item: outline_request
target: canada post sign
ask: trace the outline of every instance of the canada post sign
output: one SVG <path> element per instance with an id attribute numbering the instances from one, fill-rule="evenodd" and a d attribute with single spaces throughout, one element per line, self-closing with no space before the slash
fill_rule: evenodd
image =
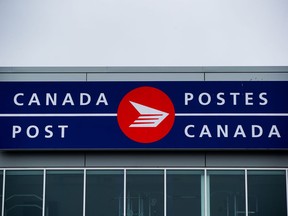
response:
<path id="1" fill-rule="evenodd" d="M 161 82 L 0 82 L 0 150 L 67 150 L 71 149 L 88 150 L 162 149 L 166 150 L 179 149 L 288 149 L 288 82 L 198 82 L 186 81 L 176 82 L 165 81 Z"/>

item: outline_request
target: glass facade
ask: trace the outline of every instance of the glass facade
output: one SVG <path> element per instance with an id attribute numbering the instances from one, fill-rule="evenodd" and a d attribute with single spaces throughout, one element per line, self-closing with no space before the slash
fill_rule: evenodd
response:
<path id="1" fill-rule="evenodd" d="M 285 171 L 248 171 L 248 187 L 249 215 L 253 215 L 270 216 L 270 215 L 285 216 L 287 215 L 287 211 L 286 207 L 287 203 L 286 198 L 286 175 Z"/>
<path id="2" fill-rule="evenodd" d="M 190 215 L 199 216 L 203 215 L 204 211 L 204 201 L 203 203 L 204 195 L 204 171 L 195 171 L 187 170 L 189 171 L 181 170 L 168 170 L 167 173 L 167 216 Z"/>
<path id="3" fill-rule="evenodd" d="M 104 169 L 47 169 L 4 169 L 0 170 L 1 216 L 58 216 L 62 215 L 79 216 L 172 216 L 180 215 L 212 216 L 287 216 L 287 169 L 208 169 L 169 168 L 139 169 L 126 168 Z"/>
<path id="4" fill-rule="evenodd" d="M 4 207 L 5 205 L 4 214 L 6 216 L 26 216 L 30 215 L 37 216 L 42 216 L 43 194 L 43 171 L 19 171 L 6 171 L 5 186 L 5 198 Z"/>
<path id="5" fill-rule="evenodd" d="M 123 170 L 88 170 L 86 177 L 86 216 L 93 216 L 97 215 L 106 216 L 116 216 L 123 215 L 123 202 L 124 192 L 123 188 L 124 182 L 124 174 Z"/>
<path id="6" fill-rule="evenodd" d="M 160 170 L 127 170 L 126 203 L 126 216 L 164 216 L 164 171 Z"/>
<path id="7" fill-rule="evenodd" d="M 76 170 L 69 171 L 63 170 L 49 170 L 46 174 L 46 185 L 45 208 L 45 216 L 60 216 L 64 215 L 75 216 L 79 216 L 83 215 L 83 189 L 84 181 L 83 177 L 84 175 L 84 171 Z"/>
<path id="8" fill-rule="evenodd" d="M 217 171 L 208 171 L 207 180 L 208 178 L 208 186 L 209 196 L 208 203 L 209 201 L 210 212 L 209 210 L 211 216 L 236 215 L 245 215 L 245 171 L 223 171 L 219 170 Z"/>

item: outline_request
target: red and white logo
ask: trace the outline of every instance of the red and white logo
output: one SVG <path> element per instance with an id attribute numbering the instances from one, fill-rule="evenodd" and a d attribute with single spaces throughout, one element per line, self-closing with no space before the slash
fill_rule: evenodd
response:
<path id="1" fill-rule="evenodd" d="M 175 112 L 173 104 L 168 96 L 162 91 L 158 89 L 151 87 L 144 86 L 146 87 L 140 87 L 133 90 L 126 94 L 119 104 L 117 115 L 118 123 L 122 131 L 126 136 L 132 140 L 137 142 L 146 144 L 158 141 L 167 135 L 171 129 L 173 125 L 175 117 Z"/>

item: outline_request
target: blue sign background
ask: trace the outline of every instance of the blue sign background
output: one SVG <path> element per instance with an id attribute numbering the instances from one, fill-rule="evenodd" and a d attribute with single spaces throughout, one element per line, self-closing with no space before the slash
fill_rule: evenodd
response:
<path id="1" fill-rule="evenodd" d="M 227 149 L 288 149 L 288 82 L 192 82 L 185 82 L 0 82 L 0 149 L 54 150 L 83 149 L 102 149 L 106 150 L 119 149 Z M 161 140 L 150 144 L 143 144 L 135 142 L 126 137 L 119 128 L 116 116 L 69 116 L 48 116 L 34 117 L 13 116 L 13 114 L 92 114 L 116 114 L 120 100 L 130 91 L 141 86 L 150 86 L 160 89 L 168 95 L 174 104 L 176 116 L 174 125 L 168 135 Z M 57 93 L 59 103 L 55 106 L 45 106 L 45 93 Z M 204 106 L 197 101 L 197 96 L 203 92 L 211 94 L 211 104 Z M 39 135 L 36 139 L 27 137 L 25 129 L 32 124 L 39 128 Z M 229 137 L 217 137 L 216 125 L 229 125 Z M 92 102 L 86 106 L 79 106 L 79 93 L 87 93 L 91 95 Z M 263 129 L 263 136 L 256 138 L 251 138 L 251 125 L 260 125 Z M 76 106 L 66 105 L 61 105 L 66 93 L 71 93 Z M 100 93 L 104 93 L 108 102 L 108 106 L 102 105 L 94 106 Z M 275 136 L 267 138 L 272 125 L 277 125 L 282 138 Z M 45 138 L 44 129 L 46 125 L 53 125 L 53 138 Z M 12 138 L 12 125 L 21 125 L 22 131 L 16 138 Z M 268 105 L 258 105 L 261 101 L 258 96 L 261 92 L 267 92 Z M 35 104 L 27 105 L 33 93 L 37 93 L 41 106 Z M 253 93 L 253 105 L 245 105 L 244 93 Z M 208 125 L 212 137 L 205 136 L 199 137 L 203 125 Z M 242 125 L 247 137 L 240 136 L 233 137 L 238 125 Z M 184 96 L 185 92 L 193 93 L 194 98 L 186 107 L 184 103 Z M 220 116 L 178 116 L 183 113 L 198 114 L 219 113 Z M 195 138 L 188 138 L 183 131 L 187 125 L 196 125 L 188 131 L 195 134 Z M 224 105 L 217 105 L 217 96 L 218 92 L 223 92 L 226 101 Z M 19 97 L 19 101 L 25 104 L 17 107 L 12 100 L 17 93 L 24 93 L 24 96 Z M 68 125 L 65 134 L 65 138 L 60 138 L 60 130 L 57 125 Z M 229 96 L 229 92 L 239 92 L 237 105 L 233 105 L 233 97 Z M 230 114 L 236 113 L 243 114 L 252 114 L 252 116 L 222 116 L 223 113 Z M 263 116 L 265 114 L 279 114 L 275 116 Z"/>

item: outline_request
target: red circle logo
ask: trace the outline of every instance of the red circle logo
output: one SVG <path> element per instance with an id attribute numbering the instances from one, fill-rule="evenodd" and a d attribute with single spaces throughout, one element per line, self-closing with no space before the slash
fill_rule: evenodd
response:
<path id="1" fill-rule="evenodd" d="M 151 87 L 146 86 L 137 88 L 127 93 L 121 101 L 118 108 L 117 117 L 118 123 L 123 133 L 129 138 L 134 141 L 145 144 L 155 142 L 161 139 L 168 134 L 172 127 L 174 122 L 175 116 L 175 112 L 173 104 L 169 97 L 162 91 L 158 89 Z"/>

